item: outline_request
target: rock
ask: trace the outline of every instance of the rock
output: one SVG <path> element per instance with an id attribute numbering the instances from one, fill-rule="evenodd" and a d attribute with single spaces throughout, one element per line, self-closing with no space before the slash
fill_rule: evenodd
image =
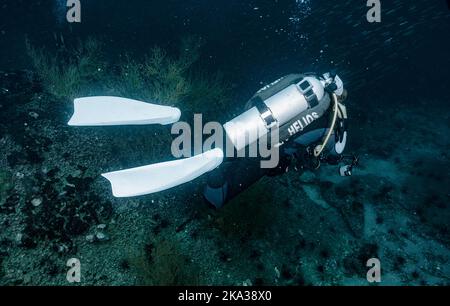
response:
<path id="1" fill-rule="evenodd" d="M 105 229 L 106 228 L 106 224 L 99 224 L 98 226 L 97 224 L 97 229 Z"/>
<path id="2" fill-rule="evenodd" d="M 243 282 L 243 286 L 252 286 L 252 283 L 250 279 L 248 279 Z"/>
<path id="3" fill-rule="evenodd" d="M 85 238 L 87 239 L 85 240 L 91 243 L 94 242 L 95 238 L 94 235 L 90 234 L 91 235 L 87 235 Z"/>
<path id="4" fill-rule="evenodd" d="M 101 232 L 97 232 L 95 236 L 98 241 L 105 241 L 109 240 L 109 237 L 105 234 Z"/>
<path id="5" fill-rule="evenodd" d="M 31 200 L 31 204 L 35 207 L 37 207 L 41 205 L 43 201 L 42 198 L 34 198 Z"/>
<path id="6" fill-rule="evenodd" d="M 72 174 L 73 177 L 82 177 L 83 173 L 81 170 L 77 169 L 78 170 L 75 170 Z"/>
<path id="7" fill-rule="evenodd" d="M 61 244 L 57 245 L 57 252 L 60 253 L 67 253 L 69 251 L 69 247 L 65 244 Z"/>
<path id="8" fill-rule="evenodd" d="M 35 112 L 29 112 L 28 115 L 33 118 L 36 119 L 39 117 L 39 114 Z"/>
<path id="9" fill-rule="evenodd" d="M 22 242 L 23 234 L 21 233 L 19 233 L 17 234 L 15 239 L 18 244 L 21 244 Z"/>

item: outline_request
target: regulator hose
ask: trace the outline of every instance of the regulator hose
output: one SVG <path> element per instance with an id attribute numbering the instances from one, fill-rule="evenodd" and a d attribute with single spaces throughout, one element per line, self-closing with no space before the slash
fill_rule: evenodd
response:
<path id="1" fill-rule="evenodd" d="M 335 93 L 332 93 L 333 105 L 334 103 L 333 110 L 334 112 L 332 122 L 330 127 L 325 138 L 324 139 L 322 144 L 315 147 L 314 152 L 314 156 L 318 158 L 326 146 L 334 130 L 337 118 L 338 110 L 338 101 L 337 97 Z"/>

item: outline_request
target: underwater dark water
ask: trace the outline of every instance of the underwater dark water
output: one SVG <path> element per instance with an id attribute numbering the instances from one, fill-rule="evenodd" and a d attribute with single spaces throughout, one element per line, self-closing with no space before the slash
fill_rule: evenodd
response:
<path id="1" fill-rule="evenodd" d="M 450 10 L 446 1 L 382 1 L 381 23 L 368 23 L 366 1 L 285 0 L 263 1 L 215 0 L 174 0 L 82 1 L 82 23 L 67 23 L 65 1 L 3 0 L 0 4 L 0 140 L 2 144 L 0 206 L 0 285 L 21 284 L 28 285 L 65 284 L 66 259 L 82 257 L 86 260 L 85 284 L 116 285 L 140 284 L 287 285 L 366 285 L 364 259 L 377 256 L 386 262 L 385 282 L 396 285 L 450 284 L 450 260 L 449 135 Z M 203 105 L 209 116 L 225 120 L 240 113 L 246 101 L 260 88 L 289 73 L 337 71 L 348 91 L 349 135 L 347 150 L 361 156 L 361 168 L 349 179 L 334 178 L 337 169 L 324 169 L 315 174 L 290 174 L 275 179 L 265 178 L 221 211 L 212 210 L 202 201 L 200 188 L 194 182 L 163 194 L 123 200 L 114 198 L 98 174 L 114 168 L 135 166 L 161 160 L 169 155 L 162 147 L 171 137 L 149 141 L 167 132 L 164 128 L 141 127 L 78 130 L 65 126 L 72 108 L 69 96 L 58 97 L 49 93 L 30 57 L 26 42 L 53 55 L 92 37 L 102 42 L 103 61 L 118 71 L 126 54 L 139 63 L 154 46 L 162 47 L 170 57 L 178 54 L 181 40 L 196 36 L 202 43 L 196 69 L 208 77 L 219 70 L 230 87 L 230 98 L 225 111 L 214 105 Z M 101 256 L 110 258 L 111 266 L 102 261 Z M 29 259 L 25 261 L 17 260 L 22 253 Z"/>
<path id="2" fill-rule="evenodd" d="M 55 44 L 54 35 L 63 35 L 66 40 L 96 36 L 103 37 L 108 43 L 108 53 L 114 54 L 126 51 L 144 52 L 152 45 L 159 44 L 175 48 L 178 41 L 186 35 L 199 35 L 207 41 L 204 49 L 205 65 L 215 69 L 226 69 L 238 83 L 268 81 L 287 73 L 295 67 L 303 71 L 314 71 L 335 68 L 356 88 L 369 78 L 373 88 L 392 88 L 391 81 L 405 89 L 412 74 L 416 75 L 416 81 L 425 86 L 431 82 L 444 86 L 443 80 L 448 62 L 449 44 L 446 38 L 449 25 L 448 10 L 445 1 L 399 1 L 383 3 L 383 21 L 379 24 L 369 24 L 365 18 L 367 8 L 364 2 L 345 1 L 335 4 L 329 1 L 216 1 L 209 3 L 202 1 L 189 1 L 181 3 L 177 1 L 100 1 L 83 2 L 82 20 L 81 24 L 68 24 L 65 20 L 64 1 L 4 1 L 2 5 L 2 67 L 26 67 L 24 55 L 17 51 L 23 49 L 23 39 L 25 35 L 43 45 Z"/>

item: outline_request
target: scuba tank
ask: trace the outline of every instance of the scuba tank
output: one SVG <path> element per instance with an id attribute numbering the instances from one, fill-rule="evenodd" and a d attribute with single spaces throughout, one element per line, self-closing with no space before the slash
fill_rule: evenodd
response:
<path id="1" fill-rule="evenodd" d="M 245 112 L 224 124 L 225 131 L 229 141 L 233 144 L 235 149 L 239 152 L 268 134 L 270 130 L 274 128 L 278 129 L 281 142 L 285 141 L 301 131 L 314 121 L 323 116 L 329 105 L 330 101 L 329 96 L 325 94 L 324 86 L 319 79 L 312 76 L 307 76 L 299 74 L 291 74 L 276 81 L 260 90 L 247 102 Z"/>

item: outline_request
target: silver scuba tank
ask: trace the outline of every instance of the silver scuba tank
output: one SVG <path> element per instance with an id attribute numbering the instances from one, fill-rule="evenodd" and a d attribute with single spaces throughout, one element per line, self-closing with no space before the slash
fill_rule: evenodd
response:
<path id="1" fill-rule="evenodd" d="M 254 103 L 255 105 L 240 115 L 224 124 L 228 143 L 231 143 L 238 152 L 257 141 L 261 138 L 266 136 L 273 129 L 279 129 L 289 124 L 285 129 L 289 129 L 289 134 L 293 134 L 292 130 L 299 131 L 320 117 L 329 106 L 329 99 L 323 99 L 325 96 L 324 82 L 313 76 L 303 76 L 296 82 L 285 87 L 271 96 L 264 99 L 257 95 Z M 283 78 L 262 89 L 261 92 L 282 81 Z M 308 110 L 323 109 L 323 111 L 308 113 Z M 305 113 L 304 119 L 298 116 Z M 293 120 L 298 117 L 304 120 Z M 326 105 L 321 104 L 326 100 Z"/>

